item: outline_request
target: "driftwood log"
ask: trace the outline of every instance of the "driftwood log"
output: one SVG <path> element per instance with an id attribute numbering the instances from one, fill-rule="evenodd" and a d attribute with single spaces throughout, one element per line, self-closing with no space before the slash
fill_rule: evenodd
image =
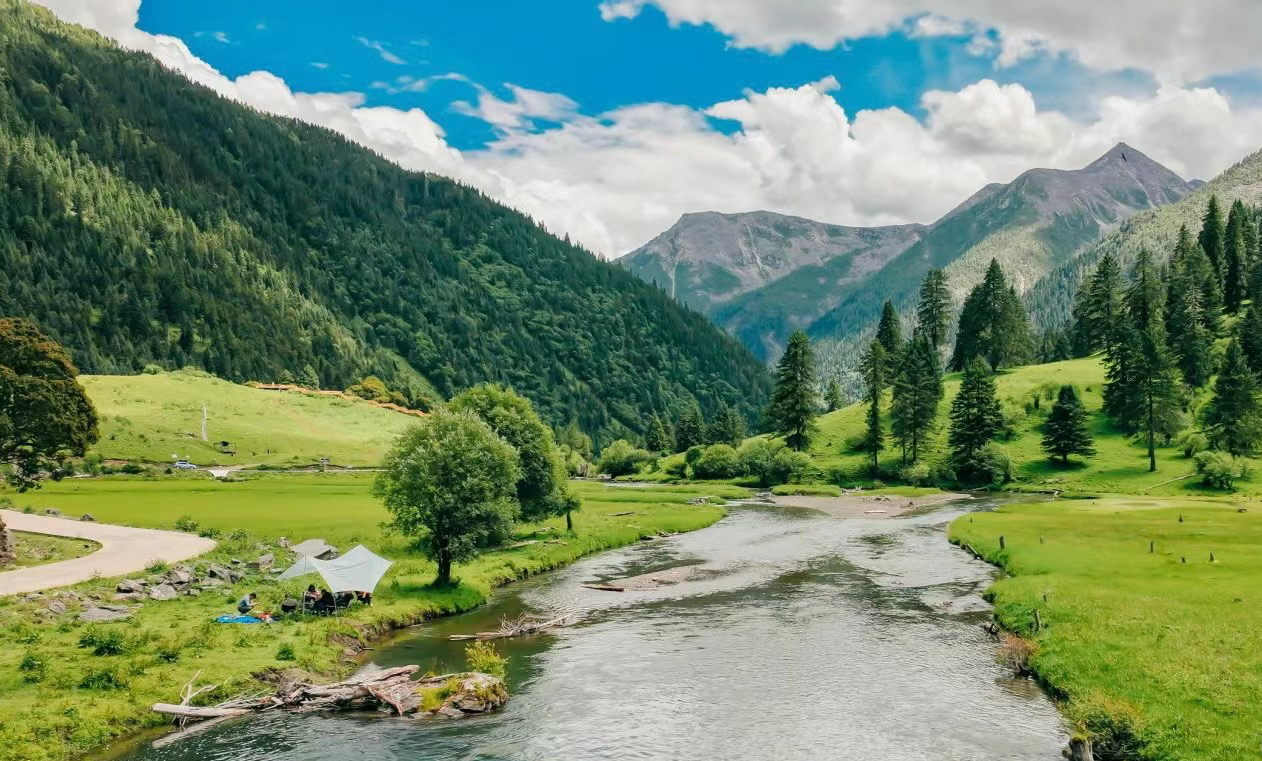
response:
<path id="1" fill-rule="evenodd" d="M 421 714 L 453 717 L 496 710 L 507 702 L 508 694 L 502 681 L 496 677 L 476 672 L 450 674 L 413 680 L 419 666 L 410 665 L 357 675 L 343 681 L 326 685 L 319 685 L 299 681 L 282 685 L 272 696 L 242 696 L 214 706 L 193 706 L 188 704 L 192 697 L 214 687 L 193 691 L 191 685 L 185 688 L 185 701 L 180 704 L 157 703 L 151 707 L 154 712 L 172 716 L 182 723 L 188 720 L 217 720 L 277 709 L 300 712 L 353 709 L 387 710 L 398 715 Z M 427 694 L 441 701 L 432 711 L 421 711 Z"/>
<path id="2" fill-rule="evenodd" d="M 450 635 L 448 639 L 457 641 L 476 640 L 490 640 L 532 635 L 542 633 L 565 624 L 568 616 L 564 616 L 550 620 L 545 620 L 524 614 L 515 619 L 502 618 L 500 622 L 500 628 L 495 631 L 480 632 L 473 634 L 458 634 Z"/>

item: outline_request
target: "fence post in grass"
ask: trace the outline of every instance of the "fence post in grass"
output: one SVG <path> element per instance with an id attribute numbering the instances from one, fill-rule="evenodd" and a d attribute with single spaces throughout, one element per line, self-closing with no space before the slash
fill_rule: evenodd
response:
<path id="1" fill-rule="evenodd" d="M 1036 634 L 1041 632 L 1042 627 L 1042 623 L 1040 614 L 1038 609 L 1036 608 L 1033 613 L 1034 630 Z"/>
<path id="2" fill-rule="evenodd" d="M 999 546 L 1000 550 L 1006 550 L 1005 538 L 1002 534 L 999 538 Z"/>
<path id="3" fill-rule="evenodd" d="M 1155 542 L 1154 540 L 1150 540 L 1149 547 L 1149 553 L 1152 554 L 1155 552 Z"/>
<path id="4" fill-rule="evenodd" d="M 1216 561 L 1215 556 L 1213 552 L 1210 552 L 1210 563 L 1215 563 Z"/>

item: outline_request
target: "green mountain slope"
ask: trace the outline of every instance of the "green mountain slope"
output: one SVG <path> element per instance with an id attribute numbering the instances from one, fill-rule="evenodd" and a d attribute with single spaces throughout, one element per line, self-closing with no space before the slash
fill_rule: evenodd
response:
<path id="1" fill-rule="evenodd" d="M 1195 234 L 1200 228 L 1207 203 L 1211 195 L 1217 195 L 1225 210 L 1237 199 L 1251 205 L 1262 204 L 1262 150 L 1245 158 L 1177 203 L 1136 215 L 1094 245 L 1050 272 L 1027 294 L 1027 302 L 1033 316 L 1043 326 L 1062 325 L 1070 320 L 1077 288 L 1085 276 L 1090 274 L 1105 253 L 1111 252 L 1126 271 L 1133 264 L 1140 250 L 1147 249 L 1162 262 L 1173 249 L 1181 226 L 1186 225 Z"/>
<path id="2" fill-rule="evenodd" d="M 81 380 L 100 416 L 101 437 L 93 450 L 105 458 L 161 463 L 184 458 L 198 465 L 312 465 L 327 456 L 333 465 L 370 466 L 379 464 L 398 435 L 417 420 L 413 416 L 379 407 L 363 400 L 252 388 L 199 374 L 178 372 L 129 376 L 81 376 Z M 200 438 L 204 404 L 206 413 L 208 442 Z"/>
<path id="3" fill-rule="evenodd" d="M 752 418 L 769 389 L 766 369 L 740 345 L 651 285 L 539 229 L 529 219 L 447 179 L 402 169 L 328 131 L 298 122 L 261 115 L 176 76 L 147 56 L 135 54 L 18 0 L 0 2 L 0 312 L 32 318 L 71 349 L 84 372 L 134 372 L 146 363 L 199 366 L 231 380 L 270 380 L 310 364 L 326 387 L 341 387 L 372 372 L 414 397 L 449 394 L 484 380 L 510 384 L 531 398 L 552 423 L 574 420 L 606 439 L 637 428 L 653 410 L 674 411 L 695 398 L 708 410 L 725 400 Z"/>

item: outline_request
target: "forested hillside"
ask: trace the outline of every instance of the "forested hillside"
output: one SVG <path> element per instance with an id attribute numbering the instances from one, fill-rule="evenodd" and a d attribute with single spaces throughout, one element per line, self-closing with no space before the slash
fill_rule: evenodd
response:
<path id="1" fill-rule="evenodd" d="M 145 55 L 122 51 L 109 41 L 18 0 L 0 2 L 0 313 L 29 317 L 72 350 L 79 367 L 88 373 L 129 373 L 152 361 L 172 368 L 192 364 L 233 380 L 269 380 L 310 367 L 326 387 L 342 387 L 372 372 L 415 399 L 445 395 L 485 380 L 507 383 L 531 398 L 551 423 L 578 423 L 605 438 L 643 427 L 654 411 L 674 411 L 695 400 L 709 410 L 726 401 L 750 418 L 767 393 L 768 373 L 748 351 L 654 287 L 541 229 L 526 217 L 450 180 L 402 169 L 324 129 L 256 113 L 173 74 Z"/>

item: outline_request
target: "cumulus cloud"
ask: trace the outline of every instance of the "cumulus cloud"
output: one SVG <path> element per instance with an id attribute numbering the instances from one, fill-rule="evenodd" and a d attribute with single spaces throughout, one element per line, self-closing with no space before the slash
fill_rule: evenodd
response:
<path id="1" fill-rule="evenodd" d="M 367 106 L 361 93 L 298 93 L 270 72 L 257 71 L 232 79 L 193 55 L 181 40 L 136 29 L 139 0 L 40 0 L 68 20 L 87 24 L 219 93 L 259 109 L 326 126 L 410 169 L 433 171 L 460 179 L 527 213 L 558 234 L 565 233 L 603 255 L 618 255 L 641 244 L 690 211 L 767 209 L 842 224 L 863 225 L 932 221 L 988 182 L 1008 181 L 1031 166 L 1073 168 L 1085 165 L 1119 141 L 1128 142 L 1184 176 L 1207 179 L 1262 144 L 1262 111 L 1235 106 L 1216 89 L 1167 85 L 1146 97 L 1104 97 L 1092 122 L 1077 122 L 1056 111 L 1041 111 L 1025 87 L 983 80 L 956 91 L 932 91 L 922 95 L 923 120 L 895 107 L 848 114 L 830 94 L 841 84 L 831 76 L 805 85 L 750 92 L 704 109 L 658 103 L 634 105 L 587 117 L 565 96 L 509 86 L 506 99 L 483 90 L 467 110 L 497 127 L 499 138 L 483 150 L 462 153 L 448 145 L 443 130 L 422 110 Z M 560 125 L 539 131 L 528 127 L 536 119 Z M 401 78 L 386 87 L 410 87 L 423 81 Z"/>
<path id="2" fill-rule="evenodd" d="M 1206 0 L 1161 2 L 1153 0 L 1059 0 L 1055 2 L 1018 2 L 1007 0 L 793 0 L 608 0 L 601 5 L 602 17 L 609 21 L 636 17 L 647 5 L 657 6 L 675 24 L 711 25 L 732 39 L 734 45 L 780 52 L 797 43 L 827 50 L 846 41 L 903 29 L 922 36 L 957 35 L 972 31 L 995 29 L 999 36 L 1000 64 L 1009 64 L 1039 51 L 1067 52 L 1089 66 L 1105 69 L 1139 68 L 1153 73 L 1165 84 L 1197 82 L 1211 76 L 1258 69 L 1257 31 L 1262 28 L 1262 4 L 1254 0 Z"/>

